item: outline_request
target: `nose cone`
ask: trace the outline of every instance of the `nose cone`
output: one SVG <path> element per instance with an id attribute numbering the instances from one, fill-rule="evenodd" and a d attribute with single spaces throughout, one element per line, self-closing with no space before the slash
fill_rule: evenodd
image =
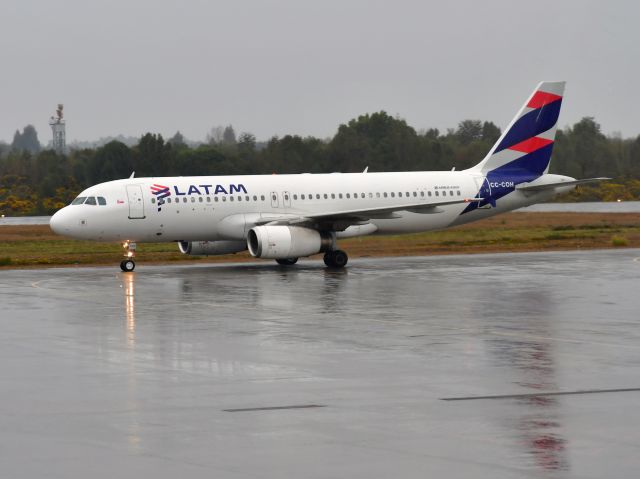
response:
<path id="1" fill-rule="evenodd" d="M 53 215 L 50 220 L 50 227 L 53 232 L 59 235 L 64 235 L 69 234 L 70 230 L 69 219 L 66 211 L 67 207 L 60 210 Z"/>

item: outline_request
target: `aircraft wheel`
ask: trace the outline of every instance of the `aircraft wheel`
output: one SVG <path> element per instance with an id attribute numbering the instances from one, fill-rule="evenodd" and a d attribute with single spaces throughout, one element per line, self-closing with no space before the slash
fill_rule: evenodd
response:
<path id="1" fill-rule="evenodd" d="M 282 258 L 280 259 L 276 259 L 276 261 L 279 265 L 286 266 L 290 266 L 296 264 L 298 260 L 298 258 Z"/>
<path id="2" fill-rule="evenodd" d="M 126 259 L 126 260 L 121 261 L 120 266 L 123 272 L 132 272 L 135 268 L 135 263 L 134 261 L 130 259 Z"/>
<path id="3" fill-rule="evenodd" d="M 333 268 L 341 268 L 345 267 L 348 261 L 348 257 L 347 253 L 341 250 L 328 251 L 324 256 L 324 261 L 327 266 Z"/>

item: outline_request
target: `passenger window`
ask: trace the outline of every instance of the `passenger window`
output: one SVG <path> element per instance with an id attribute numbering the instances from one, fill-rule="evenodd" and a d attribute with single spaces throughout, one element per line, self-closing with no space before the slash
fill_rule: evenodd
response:
<path id="1" fill-rule="evenodd" d="M 256 195 L 253 196 L 253 201 L 257 201 L 257 199 L 258 199 Z"/>
<path id="2" fill-rule="evenodd" d="M 432 192 L 430 191 L 428 191 L 428 196 L 431 197 L 432 196 Z"/>
<path id="3" fill-rule="evenodd" d="M 199 198 L 199 202 L 203 203 L 201 202 L 203 202 L 203 198 L 201 195 Z"/>
<path id="4" fill-rule="evenodd" d="M 328 196 L 325 192 L 324 197 L 324 199 L 328 199 Z"/>
<path id="5" fill-rule="evenodd" d="M 335 194 L 332 193 L 331 196 L 332 199 L 335 199 Z"/>
<path id="6" fill-rule="evenodd" d="M 277 195 L 273 194 L 272 197 L 272 201 L 275 201 L 273 202 L 277 201 Z"/>
<path id="7" fill-rule="evenodd" d="M 290 195 L 286 194 L 285 193 L 284 198 L 287 202 L 289 200 L 289 196 Z"/>
<path id="8" fill-rule="evenodd" d="M 449 192 L 450 196 L 453 196 L 454 194 L 453 190 L 450 190 Z"/>
<path id="9" fill-rule="evenodd" d="M 76 200 L 75 198 L 71 204 L 72 205 L 80 205 L 84 203 L 86 199 L 86 197 L 77 197 Z"/>
<path id="10" fill-rule="evenodd" d="M 210 203 L 211 201 L 210 197 L 208 195 L 206 198 L 207 203 Z"/>
<path id="11" fill-rule="evenodd" d="M 353 196 L 354 199 L 357 199 L 358 198 L 358 194 L 356 193 L 354 193 Z"/>
<path id="12" fill-rule="evenodd" d="M 414 191 L 413 194 L 414 197 L 417 197 L 417 192 Z"/>
<path id="13" fill-rule="evenodd" d="M 366 195 L 364 194 L 366 193 L 361 193 L 361 198 L 364 199 Z"/>
<path id="14" fill-rule="evenodd" d="M 183 199 L 183 203 L 186 203 L 187 202 L 187 198 L 185 196 Z"/>
<path id="15" fill-rule="evenodd" d="M 383 194 L 384 198 L 387 198 L 388 195 L 387 192 L 384 192 Z"/>
<path id="16" fill-rule="evenodd" d="M 425 196 L 424 191 L 421 191 L 420 194 L 421 197 L 424 197 Z"/>
<path id="17" fill-rule="evenodd" d="M 373 193 L 369 193 L 369 198 L 373 198 Z"/>
<path id="18" fill-rule="evenodd" d="M 88 197 L 85 203 L 85 204 L 90 205 L 97 205 L 95 197 Z"/>
<path id="19" fill-rule="evenodd" d="M 380 192 L 377 192 L 376 194 L 376 198 L 380 198 L 381 194 L 380 196 Z"/>
<path id="20" fill-rule="evenodd" d="M 242 197 L 240 195 L 237 199 L 237 201 L 242 201 Z"/>
<path id="21" fill-rule="evenodd" d="M 461 196 L 461 194 L 460 190 L 457 190 L 457 196 Z"/>
<path id="22" fill-rule="evenodd" d="M 172 199 L 171 198 L 167 198 L 167 203 L 171 203 L 172 201 Z"/>
<path id="23" fill-rule="evenodd" d="M 320 194 L 316 194 L 316 199 L 320 199 Z"/>
<path id="24" fill-rule="evenodd" d="M 247 195 L 245 198 L 246 201 L 250 201 L 250 197 Z"/>
<path id="25" fill-rule="evenodd" d="M 220 201 L 219 200 L 219 199 L 216 195 L 214 198 L 215 203 L 216 202 Z"/>
<path id="26" fill-rule="evenodd" d="M 439 192 L 437 191 L 435 191 L 435 196 L 439 196 Z"/>
<path id="27" fill-rule="evenodd" d="M 410 192 L 406 192 L 406 197 L 410 197 Z"/>
<path id="28" fill-rule="evenodd" d="M 151 198 L 151 203 L 154 204 L 155 204 L 156 201 L 155 198 Z"/>
<path id="29" fill-rule="evenodd" d="M 303 194 L 301 194 L 301 200 L 305 200 L 305 195 Z"/>
<path id="30" fill-rule="evenodd" d="M 265 196 L 263 195 L 261 195 L 261 201 L 265 201 Z"/>
<path id="31" fill-rule="evenodd" d="M 230 196 L 229 199 L 229 201 L 234 201 L 234 197 L 232 196 Z"/>
<path id="32" fill-rule="evenodd" d="M 395 197 L 395 193 L 393 192 L 391 192 L 391 196 L 392 198 Z"/>
<path id="33" fill-rule="evenodd" d="M 350 193 L 346 193 L 346 198 L 349 199 L 350 199 Z"/>
<path id="34" fill-rule="evenodd" d="M 195 197 L 192 196 L 191 198 L 191 202 L 194 203 L 196 201 Z"/>
<path id="35" fill-rule="evenodd" d="M 294 194 L 293 196 L 293 200 L 297 200 L 298 199 L 297 194 Z"/>
<path id="36" fill-rule="evenodd" d="M 338 199 L 343 199 L 343 194 L 341 193 L 339 193 L 338 197 L 340 198 Z"/>

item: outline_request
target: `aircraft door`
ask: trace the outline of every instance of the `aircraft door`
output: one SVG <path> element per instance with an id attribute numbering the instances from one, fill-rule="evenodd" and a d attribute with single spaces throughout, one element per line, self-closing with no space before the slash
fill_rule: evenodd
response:
<path id="1" fill-rule="evenodd" d="M 271 205 L 273 208 L 277 208 L 279 203 L 278 202 L 278 195 L 276 192 L 272 192 L 270 193 L 271 197 Z"/>
<path id="2" fill-rule="evenodd" d="M 144 205 L 142 189 L 141 185 L 127 185 L 126 188 L 129 206 L 129 219 L 145 219 L 144 209 Z"/>
<path id="3" fill-rule="evenodd" d="M 290 208 L 291 206 L 291 197 L 289 192 L 288 191 L 284 191 L 282 194 L 283 200 L 283 204 L 284 208 Z"/>

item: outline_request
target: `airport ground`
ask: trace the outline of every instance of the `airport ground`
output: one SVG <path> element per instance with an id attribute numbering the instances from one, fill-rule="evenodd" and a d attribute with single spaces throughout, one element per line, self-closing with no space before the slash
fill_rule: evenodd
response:
<path id="1" fill-rule="evenodd" d="M 602 250 L 380 258 L 359 258 L 343 271 L 327 270 L 320 261 L 304 259 L 294 268 L 280 268 L 271 263 L 141 265 L 134 273 L 121 273 L 116 266 L 5 270 L 0 273 L 0 469 L 3 478 L 52 478 L 314 478 L 572 478 L 637 477 L 640 473 L 640 333 L 639 308 L 640 248 Z"/>
<path id="2" fill-rule="evenodd" d="M 517 212 L 497 216 L 493 218 L 442 231 L 400 236 L 371 236 L 340 241 L 340 247 L 348 252 L 351 259 L 366 257 L 472 253 L 515 252 L 550 250 L 568 250 L 604 248 L 640 247 L 640 214 L 634 213 Z M 122 256 L 121 246 L 114 244 L 71 240 L 55 235 L 47 225 L 0 226 L 0 268 L 39 267 L 49 266 L 117 264 Z M 215 257 L 191 257 L 180 254 L 175 243 L 140 244 L 138 258 L 139 264 L 149 264 L 199 261 L 204 263 L 250 261 L 248 253 Z"/>

